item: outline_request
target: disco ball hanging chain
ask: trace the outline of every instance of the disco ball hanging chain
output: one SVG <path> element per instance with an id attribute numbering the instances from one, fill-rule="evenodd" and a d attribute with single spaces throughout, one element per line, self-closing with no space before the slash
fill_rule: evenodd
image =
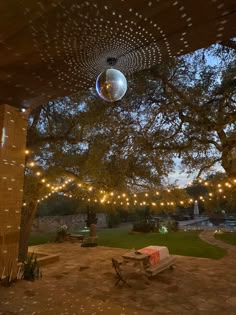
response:
<path id="1" fill-rule="evenodd" d="M 106 101 L 110 102 L 114 102 L 119 100 L 125 95 L 127 88 L 127 81 L 125 77 L 122 72 L 116 69 L 112 68 L 111 69 L 107 69 L 98 75 L 96 82 L 96 90 L 99 96 Z M 112 67 L 116 64 L 117 60 L 116 58 L 108 58 L 107 61 L 108 65 Z"/>

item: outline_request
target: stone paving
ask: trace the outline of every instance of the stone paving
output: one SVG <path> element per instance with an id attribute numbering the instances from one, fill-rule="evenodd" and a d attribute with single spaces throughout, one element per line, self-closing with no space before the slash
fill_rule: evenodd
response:
<path id="1" fill-rule="evenodd" d="M 31 248 L 31 250 L 54 254 L 60 253 L 60 260 L 43 268 L 43 279 L 33 282 L 19 281 L 13 286 L 8 288 L 0 287 L 0 315 L 20 314 L 65 315 L 135 315 L 160 315 L 164 314 L 183 315 L 188 314 L 199 315 L 219 314 L 236 315 L 236 270 L 235 266 L 236 248 L 214 239 L 212 232 L 202 232 L 200 238 L 228 249 L 228 254 L 223 259 L 217 260 L 180 256 L 176 256 L 176 268 L 172 270 L 167 270 L 149 280 L 140 273 L 132 273 L 129 278 L 130 288 L 123 286 L 115 287 L 115 274 L 111 264 L 111 257 L 120 258 L 127 250 L 123 249 L 102 247 L 82 248 L 79 243 L 45 244 Z"/>

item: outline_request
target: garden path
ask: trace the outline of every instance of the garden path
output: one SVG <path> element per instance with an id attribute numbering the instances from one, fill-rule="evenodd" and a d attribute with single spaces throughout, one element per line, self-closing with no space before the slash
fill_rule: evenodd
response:
<path id="1" fill-rule="evenodd" d="M 231 245 L 224 242 L 215 238 L 214 235 L 215 234 L 211 231 L 202 231 L 199 236 L 204 241 L 209 243 L 210 244 L 226 249 L 228 251 L 228 255 L 233 256 L 231 255 L 236 255 L 236 246 Z"/>

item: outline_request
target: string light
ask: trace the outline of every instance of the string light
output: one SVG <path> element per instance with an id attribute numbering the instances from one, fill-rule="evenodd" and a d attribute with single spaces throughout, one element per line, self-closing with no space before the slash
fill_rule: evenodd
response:
<path id="1" fill-rule="evenodd" d="M 126 198 L 126 205 L 132 204 L 135 206 L 139 205 L 144 206 L 148 205 L 157 206 L 164 206 L 165 204 L 169 206 L 173 206 L 178 204 L 182 206 L 187 205 L 193 203 L 193 200 L 191 199 L 185 201 L 181 200 L 178 201 L 178 197 L 174 196 L 174 192 L 181 189 L 178 187 L 174 187 L 170 189 L 169 188 L 163 189 L 152 194 L 147 192 L 143 193 L 142 192 L 133 194 L 128 197 L 126 193 L 116 194 L 116 192 L 105 192 L 104 190 L 100 190 L 100 193 L 105 195 L 101 199 L 99 198 L 99 203 L 104 203 L 106 199 L 107 204 L 113 203 L 114 205 L 117 204 L 116 199 Z M 50 189 L 52 193 L 59 192 L 65 188 L 67 184 L 73 180 L 70 178 L 65 180 L 63 184 L 53 186 L 49 183 L 45 184 L 46 187 Z M 215 190 L 222 195 L 223 192 L 222 186 L 223 184 L 228 191 L 236 183 L 236 179 L 228 180 L 224 183 L 220 183 L 214 185 L 219 189 Z M 77 183 L 77 187 L 83 189 L 83 191 L 91 193 L 96 194 L 96 190 L 91 186 L 85 185 L 87 184 Z M 162 199 L 165 199 L 165 192 L 169 193 L 169 194 L 173 193 L 172 197 L 174 200 L 165 203 Z M 213 183 L 205 182 L 201 179 L 198 179 L 198 182 L 206 186 L 211 186 L 211 190 L 215 188 Z M 150 199 L 150 203 L 143 200 L 139 201 L 136 199 L 142 199 L 142 196 Z M 208 192 L 209 200 L 212 200 L 213 194 L 212 192 Z M 203 202 L 206 200 L 203 196 L 198 196 L 199 200 Z M 29 165 L 31 167 L 35 167 L 35 162 L 30 162 Z M 158 196 L 158 202 L 151 200 L 156 197 L 154 196 Z M 41 172 L 37 171 L 35 174 L 36 176 L 40 176 Z M 43 183 L 47 182 L 44 177 L 41 181 Z M 72 198 L 74 195 L 70 194 L 68 198 Z M 44 198 L 48 197 L 52 194 L 48 194 Z M 91 198 L 88 198 L 89 202 L 91 202 Z M 93 202 L 98 202 L 96 198 Z M 120 204 L 122 205 L 124 204 L 121 200 Z M 227 198 L 224 194 L 223 199 Z M 80 196 L 75 196 L 74 197 L 78 198 Z M 40 199 L 43 200 L 43 198 Z M 81 199 L 84 200 L 84 198 Z M 112 200 L 109 199 L 112 198 Z"/>
<path id="2" fill-rule="evenodd" d="M 167 201 L 165 205 L 172 206 L 179 204 L 183 206 L 186 203 L 186 205 L 190 203 L 193 203 L 193 200 L 191 199 L 190 198 L 188 202 L 185 202 L 183 200 L 177 201 L 179 200 L 173 201 Z M 151 202 L 149 203 L 145 201 L 143 201 L 139 203 L 141 206 L 151 205 L 156 207 L 158 204 L 156 202 Z M 110 193 L 108 193 L 107 196 L 111 196 L 110 197 L 119 199 L 122 197 L 119 195 L 115 195 L 114 191 Z M 132 203 L 135 207 L 138 203 L 137 199 L 136 198 Z M 126 198 L 126 206 L 127 204 L 131 205 L 130 200 L 129 198 Z M 205 200 L 203 196 L 200 196 L 199 199 L 200 201 L 205 202 Z M 63 185 L 59 186 L 59 190 L 65 187 L 64 183 Z M 111 202 L 112 201 L 108 199 L 107 201 L 106 199 L 107 204 L 110 204 Z M 113 200 L 112 202 L 114 205 L 117 204 L 116 200 Z M 154 195 L 148 194 L 150 198 L 150 199 L 155 196 Z M 163 202 L 159 203 L 160 206 L 163 206 L 165 203 Z M 209 197 L 214 195 L 212 193 L 208 193 Z M 174 191 L 174 189 L 170 190 L 169 188 L 167 191 L 169 192 Z M 127 194 L 123 193 L 122 196 L 124 199 L 124 196 L 127 196 Z M 105 199 L 101 199 L 100 202 L 103 203 Z M 141 192 L 138 196 L 140 199 L 141 197 Z M 132 197 L 136 196 L 137 197 L 137 194 L 133 194 Z M 147 197 L 147 193 L 144 193 L 144 196 Z M 229 189 L 229 185 L 225 185 L 228 187 Z M 57 191 L 58 189 L 58 188 L 54 190 Z M 90 191 L 89 187 L 88 190 L 89 191 Z M 163 190 L 163 194 L 164 192 L 165 190 Z M 159 192 L 159 196 L 161 196 L 160 194 Z M 105 198 L 106 198 L 105 194 L 104 197 Z M 124 204 L 123 202 L 120 204 Z M 71 194 L 70 199 L 72 196 Z M 102 192 L 105 193 L 105 191 Z M 209 200 L 211 199 L 210 197 Z"/>

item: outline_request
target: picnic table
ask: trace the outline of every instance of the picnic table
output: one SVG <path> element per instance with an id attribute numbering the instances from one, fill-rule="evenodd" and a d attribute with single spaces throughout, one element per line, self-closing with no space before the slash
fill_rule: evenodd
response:
<path id="1" fill-rule="evenodd" d="M 140 266 L 142 271 L 144 271 L 146 275 L 151 276 L 153 276 L 162 271 L 168 268 L 170 268 L 174 266 L 175 262 L 175 258 L 169 254 L 168 248 L 163 246 L 151 246 L 153 245 L 146 247 L 135 251 L 135 250 L 130 251 L 121 256 L 126 262 L 133 262 L 135 266 L 136 265 Z"/>
<path id="2" fill-rule="evenodd" d="M 145 267 L 148 263 L 149 259 L 149 255 L 144 253 L 139 252 L 134 250 L 131 251 L 126 253 L 122 256 L 122 257 L 125 262 L 131 262 L 135 264 L 135 265 L 139 265 L 141 268 L 145 268 Z"/>

